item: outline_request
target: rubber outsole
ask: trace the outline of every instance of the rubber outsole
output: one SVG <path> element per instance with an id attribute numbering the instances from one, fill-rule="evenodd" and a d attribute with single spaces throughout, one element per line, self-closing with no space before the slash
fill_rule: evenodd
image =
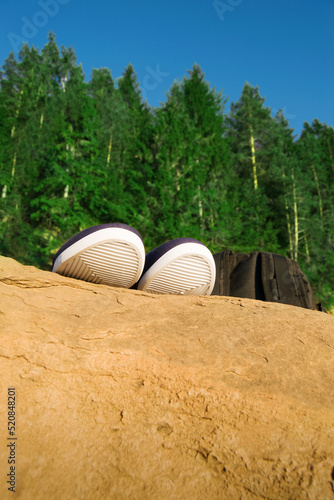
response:
<path id="1" fill-rule="evenodd" d="M 199 243 L 189 242 L 178 245 L 164 253 L 143 275 L 138 284 L 137 289 L 151 293 L 160 294 L 201 295 L 210 295 L 214 287 L 216 272 L 216 266 L 212 255 L 208 248 Z"/>
<path id="2" fill-rule="evenodd" d="M 52 271 L 64 276 L 116 287 L 129 288 L 138 281 L 143 271 L 145 260 L 145 251 L 143 243 L 141 239 L 134 231 L 121 227 L 98 227 L 90 233 L 80 239 L 80 232 L 78 240 L 69 246 L 65 244 L 64 250 L 60 249 L 54 262 Z"/>

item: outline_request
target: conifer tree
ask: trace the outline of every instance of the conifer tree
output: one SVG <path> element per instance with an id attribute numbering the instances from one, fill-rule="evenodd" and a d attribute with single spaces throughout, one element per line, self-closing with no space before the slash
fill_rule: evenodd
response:
<path id="1" fill-rule="evenodd" d="M 296 258 L 299 238 L 298 227 L 298 207 L 296 197 L 296 184 L 295 177 L 298 164 L 296 160 L 296 151 L 295 138 L 293 134 L 293 129 L 289 128 L 289 124 L 281 110 L 279 110 L 274 118 L 272 139 L 273 145 L 271 163 L 265 182 L 265 190 L 273 215 L 275 227 L 278 231 L 277 236 L 280 251 L 292 258 Z"/>
<path id="2" fill-rule="evenodd" d="M 132 224 L 139 224 L 142 229 L 143 236 L 149 241 L 149 234 L 153 232 L 154 223 L 153 225 L 150 203 L 152 179 L 153 174 L 152 167 L 152 149 L 154 133 L 153 132 L 154 128 L 152 111 L 147 104 L 143 102 L 136 73 L 130 63 L 125 69 L 122 77 L 118 79 L 118 90 L 126 107 L 126 114 L 129 120 L 126 129 L 122 131 L 123 136 L 125 143 L 122 153 L 122 167 L 120 179 L 124 195 L 123 194 L 124 203 L 127 207 L 127 222 L 132 222 Z"/>
<path id="3" fill-rule="evenodd" d="M 334 256 L 334 247 L 333 243 L 334 225 L 333 207 L 334 203 L 334 163 L 333 159 L 334 141 L 334 132 L 333 128 L 314 120 L 311 126 L 306 122 L 297 144 L 299 161 L 301 166 L 303 179 L 308 179 L 308 192 L 309 196 L 304 219 L 305 231 L 303 265 L 311 282 L 314 286 L 318 299 L 328 306 L 334 306 L 334 274 L 333 270 Z"/>
<path id="4" fill-rule="evenodd" d="M 199 66 L 195 64 L 193 68 L 181 82 L 175 82 L 169 92 L 167 102 L 156 113 L 156 142 L 157 146 L 155 180 L 158 204 L 160 211 L 160 231 L 172 237 L 179 235 L 189 235 L 212 243 L 219 248 L 227 242 L 228 227 L 226 213 L 228 206 L 226 197 L 228 160 L 228 146 L 224 136 L 225 127 L 223 115 L 224 101 L 221 94 L 210 88 Z"/>
<path id="5" fill-rule="evenodd" d="M 91 207 L 99 217 L 102 222 L 129 222 L 128 217 L 129 208 L 128 201 L 129 194 L 125 191 L 124 179 L 126 175 L 126 159 L 132 123 L 128 105 L 124 101 L 120 91 L 116 89 L 110 71 L 104 68 L 100 70 L 94 69 L 89 85 L 89 91 L 95 111 L 95 125 L 97 145 L 97 153 L 94 160 L 94 168 L 92 174 L 100 179 L 100 187 L 92 196 Z"/>
<path id="6" fill-rule="evenodd" d="M 274 224 L 273 208 L 271 204 L 271 195 L 268 190 L 268 179 L 270 179 L 269 187 L 273 180 L 271 167 L 274 154 L 273 125 L 270 109 L 264 106 L 265 99 L 260 96 L 258 87 L 253 87 L 247 82 L 243 88 L 242 95 L 237 103 L 232 103 L 227 122 L 228 126 L 227 135 L 231 142 L 231 153 L 234 172 L 237 178 L 239 199 L 238 206 L 238 214 L 241 220 L 242 230 L 240 236 L 239 243 L 249 249 L 259 250 L 276 251 L 278 247 L 277 238 L 277 230 Z"/>
<path id="7" fill-rule="evenodd" d="M 232 150 L 235 154 L 235 166 L 240 176 L 248 178 L 251 176 L 254 192 L 259 188 L 259 180 L 266 172 L 266 167 L 265 162 L 268 142 L 271 140 L 270 131 L 271 117 L 269 108 L 264 107 L 265 99 L 260 96 L 258 87 L 253 87 L 247 82 L 243 88 L 242 95 L 237 103 L 232 103 L 228 123 L 229 127 L 228 132 L 232 142 Z"/>
<path id="8" fill-rule="evenodd" d="M 16 134 L 18 128 L 20 111 L 22 106 L 22 99 L 23 85 L 22 78 L 19 73 L 19 64 L 12 52 L 4 63 L 3 69 L 0 73 L 1 81 L 1 103 L 3 120 L 2 127 L 1 148 L 2 160 L 1 164 L 2 170 L 2 199 L 7 198 L 9 191 L 12 187 L 14 180 L 17 159 Z"/>

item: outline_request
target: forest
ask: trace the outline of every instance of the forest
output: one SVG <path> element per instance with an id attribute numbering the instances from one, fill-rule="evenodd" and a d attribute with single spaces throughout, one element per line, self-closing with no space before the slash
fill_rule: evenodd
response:
<path id="1" fill-rule="evenodd" d="M 23 44 L 17 59 L 11 52 L 0 70 L 0 254 L 50 271 L 54 254 L 67 239 L 86 227 L 106 222 L 125 222 L 141 232 L 147 251 L 170 239 L 186 236 L 201 240 L 213 253 L 228 249 L 239 252 L 264 251 L 278 253 L 297 260 L 313 286 L 316 299 L 329 309 L 334 306 L 333 194 L 334 190 L 334 129 L 316 119 L 310 124 L 305 122 L 301 133 L 297 138 L 281 110 L 273 116 L 258 88 L 245 83 L 239 100 L 227 107 L 227 99 L 205 80 L 205 74 L 196 63 L 180 81 L 175 81 L 167 93 L 165 102 L 153 108 L 143 98 L 134 68 L 129 64 L 115 83 L 109 68 L 93 69 L 88 82 L 71 46 L 58 48 L 55 35 L 51 32 L 42 50 Z"/>

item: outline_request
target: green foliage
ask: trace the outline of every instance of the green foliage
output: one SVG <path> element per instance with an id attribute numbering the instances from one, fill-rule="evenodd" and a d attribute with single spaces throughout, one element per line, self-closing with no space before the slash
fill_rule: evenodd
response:
<path id="1" fill-rule="evenodd" d="M 222 236 L 227 233 L 227 220 L 221 216 L 226 208 L 226 187 L 228 180 L 229 161 L 228 142 L 223 138 L 225 127 L 223 112 L 224 102 L 220 94 L 211 89 L 199 67 L 195 65 L 188 77 L 172 86 L 166 103 L 155 111 L 155 132 L 154 184 L 155 202 L 154 213 L 158 214 L 157 233 L 160 241 L 179 236 L 190 236 L 206 242 L 222 240 Z"/>
<path id="2" fill-rule="evenodd" d="M 333 259 L 334 249 L 333 235 L 334 231 L 334 215 L 333 211 L 334 199 L 334 132 L 333 128 L 314 120 L 311 126 L 305 122 L 302 135 L 298 142 L 298 162 L 300 166 L 302 178 L 300 182 L 303 187 L 304 214 L 303 221 L 303 253 L 300 257 L 301 263 L 307 272 L 319 298 L 329 307 L 333 307 L 334 303 L 333 291 L 334 287 Z"/>
<path id="3" fill-rule="evenodd" d="M 182 80 L 173 84 L 167 95 L 167 101 L 154 109 L 143 102 L 136 73 L 131 65 L 127 66 L 116 85 L 108 68 L 94 69 L 88 83 L 71 47 L 58 49 L 54 33 L 50 33 L 47 45 L 40 51 L 24 43 L 17 60 L 11 52 L 0 72 L 0 253 L 44 269 L 50 269 L 54 252 L 72 235 L 91 225 L 108 222 L 125 222 L 141 231 L 147 251 L 169 239 L 184 236 L 200 239 L 214 252 L 226 249 L 244 252 L 260 250 L 276 252 L 297 259 L 313 285 L 318 299 L 328 308 L 334 305 L 333 193 L 334 187 L 334 129 L 316 120 L 310 125 L 306 123 L 298 141 L 281 111 L 273 118 L 257 88 L 245 83 L 239 102 L 232 103 L 228 116 L 225 111 L 226 99 L 207 82 L 201 68 L 195 64 Z"/>

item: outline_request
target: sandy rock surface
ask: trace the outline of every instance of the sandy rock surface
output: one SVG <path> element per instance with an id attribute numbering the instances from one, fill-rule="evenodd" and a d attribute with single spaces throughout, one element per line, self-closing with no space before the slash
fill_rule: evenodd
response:
<path id="1" fill-rule="evenodd" d="M 11 259 L 0 257 L 0 469 L 1 473 L 0 498 L 64 500 L 145 499 L 334 499 L 334 318 L 327 314 L 295 307 L 244 299 L 220 297 L 158 296 L 83 282 L 21 265 Z M 15 388 L 15 436 L 10 436 L 8 430 L 8 388 Z M 10 448 L 11 442 L 15 458 L 15 494 L 8 490 Z"/>

